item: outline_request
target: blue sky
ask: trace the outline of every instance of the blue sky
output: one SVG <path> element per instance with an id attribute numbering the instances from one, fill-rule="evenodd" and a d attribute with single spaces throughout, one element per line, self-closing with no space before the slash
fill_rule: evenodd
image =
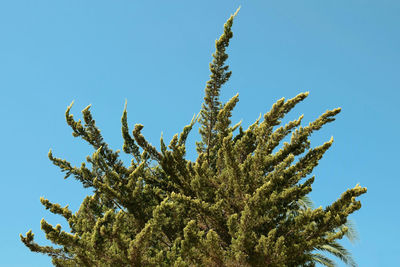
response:
<path id="1" fill-rule="evenodd" d="M 360 266 L 393 266 L 400 261 L 399 231 L 395 224 L 400 220 L 398 204 L 399 175 L 395 168 L 398 163 L 400 121 L 398 107 L 400 76 L 399 1 L 335 0 L 257 1 L 211 0 L 197 1 L 27 1 L 0 1 L 0 104 L 1 127 L 0 136 L 2 151 L 0 158 L 2 191 L 0 198 L 2 217 L 0 221 L 1 253 L 0 266 L 51 266 L 50 258 L 29 252 L 19 240 L 19 234 L 32 229 L 38 243 L 47 244 L 40 227 L 41 217 L 53 224 L 65 224 L 62 218 L 47 212 L 39 202 L 40 195 L 76 211 L 83 198 L 89 193 L 74 179 L 63 180 L 63 174 L 46 158 L 50 147 L 56 157 L 65 158 L 78 166 L 93 151 L 82 141 L 72 137 L 70 128 L 65 123 L 64 113 L 68 105 L 75 99 L 72 114 L 81 119 L 81 110 L 91 103 L 93 115 L 105 138 L 114 149 L 122 148 L 120 124 L 125 98 L 128 102 L 128 119 L 131 129 L 136 122 L 144 125 L 143 134 L 158 147 L 161 131 L 167 141 L 183 128 L 200 109 L 209 72 L 208 67 L 216 38 L 221 34 L 223 24 L 240 4 L 241 10 L 234 23 L 234 37 L 228 52 L 232 78 L 222 91 L 223 102 L 238 92 L 240 100 L 234 113 L 233 122 L 242 120 L 245 127 L 254 122 L 260 113 L 265 113 L 280 97 L 291 98 L 301 92 L 310 91 L 309 97 L 288 114 L 286 122 L 304 114 L 303 126 L 327 110 L 341 106 L 342 110 L 335 121 L 311 137 L 312 146 L 316 146 L 333 137 L 335 141 L 314 172 L 316 178 L 311 196 L 317 207 L 332 203 L 347 189 L 359 183 L 368 188 L 368 193 L 360 198 L 364 207 L 350 217 L 356 224 L 360 237 L 356 244 L 342 242 L 353 254 Z M 194 142 L 199 139 L 196 127 L 188 140 L 189 159 L 195 159 Z"/>

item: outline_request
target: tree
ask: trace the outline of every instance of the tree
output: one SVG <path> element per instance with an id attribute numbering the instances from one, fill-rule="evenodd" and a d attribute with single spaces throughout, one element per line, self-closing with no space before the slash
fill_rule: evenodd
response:
<path id="1" fill-rule="evenodd" d="M 68 161 L 55 157 L 49 152 L 49 159 L 64 172 L 66 178 L 72 175 L 86 187 L 93 188 L 93 195 L 87 196 L 76 213 L 41 197 L 40 202 L 53 213 L 63 216 L 69 224 L 70 232 L 62 230 L 60 225 L 52 226 L 42 218 L 41 227 L 47 237 L 56 247 L 38 245 L 31 230 L 21 237 L 22 242 L 32 251 L 50 255 L 55 266 L 315 266 L 316 261 L 331 267 L 335 263 L 317 250 L 327 251 L 354 266 L 350 255 L 337 241 L 349 232 L 347 217 L 362 206 L 355 198 L 365 193 L 366 189 L 358 185 L 342 194 L 338 200 L 326 207 L 312 208 L 307 197 L 315 177 L 308 177 L 333 142 L 332 138 L 320 146 L 310 149 L 309 136 L 326 124 L 335 120 L 340 108 L 329 110 L 305 127 L 300 126 L 303 116 L 280 127 L 281 119 L 300 102 L 307 97 L 308 93 L 302 93 L 289 100 L 279 99 L 268 112 L 245 130 L 238 124 L 231 126 L 231 113 L 239 99 L 237 94 L 223 105 L 219 100 L 220 89 L 232 74 L 225 63 L 228 57 L 226 50 L 233 35 L 231 29 L 236 12 L 224 25 L 224 32 L 216 42 L 216 48 L 210 68 L 211 74 L 206 86 L 204 101 L 199 117 L 194 117 L 181 133 L 174 136 L 167 147 L 161 136 L 160 151 L 150 144 L 141 133 L 143 125 L 136 124 L 131 135 L 128 128 L 126 104 L 122 117 L 123 151 L 133 157 L 130 166 L 126 168 L 119 158 L 119 151 L 112 151 L 104 140 L 92 117 L 89 106 L 82 111 L 84 123 L 75 120 L 70 112 L 72 104 L 66 110 L 66 120 L 75 137 L 80 137 L 89 143 L 96 151 L 87 158 L 90 169 L 83 162 L 80 167 L 72 166 Z M 195 162 L 185 159 L 187 137 L 196 121 L 200 122 L 201 141 L 197 143 L 198 156 Z M 292 139 L 279 147 L 283 139 L 290 134 Z"/>

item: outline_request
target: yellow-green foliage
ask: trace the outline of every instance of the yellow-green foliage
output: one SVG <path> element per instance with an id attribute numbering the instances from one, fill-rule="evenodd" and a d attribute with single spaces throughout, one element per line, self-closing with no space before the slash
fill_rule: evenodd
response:
<path id="1" fill-rule="evenodd" d="M 108 147 L 95 124 L 88 107 L 83 110 L 84 123 L 75 120 L 70 113 L 71 105 L 66 112 L 66 119 L 75 137 L 82 137 L 96 150 L 87 159 L 91 169 L 84 163 L 79 167 L 74 167 L 67 161 L 55 157 L 49 152 L 49 159 L 68 176 L 72 175 L 85 186 L 93 189 L 93 195 L 87 196 L 76 213 L 42 198 L 41 203 L 53 213 L 61 215 L 68 221 L 71 231 L 67 232 L 42 220 L 41 225 L 47 239 L 60 247 L 56 248 L 35 244 L 31 230 L 20 239 L 31 250 L 49 255 L 57 266 L 313 266 L 318 262 L 332 267 L 335 262 L 316 251 L 325 251 L 334 255 L 350 265 L 355 265 L 346 249 L 336 242 L 350 231 L 346 225 L 348 215 L 362 207 L 356 198 L 367 191 L 359 186 L 348 190 L 336 201 L 325 208 L 312 209 L 307 203 L 314 177 L 307 178 L 332 143 L 333 139 L 315 148 L 310 148 L 309 136 L 327 123 L 333 121 L 340 109 L 329 110 L 305 127 L 300 126 L 303 116 L 280 127 L 281 119 L 297 104 L 305 99 L 309 93 L 302 93 L 289 100 L 279 99 L 266 114 L 245 130 L 239 124 L 231 126 L 230 115 L 238 100 L 238 94 L 225 104 L 219 102 L 220 88 L 231 75 L 225 62 L 228 57 L 225 51 L 233 35 L 231 29 L 235 13 L 228 20 L 224 26 L 224 32 L 216 42 L 216 51 L 210 64 L 211 74 L 206 86 L 204 102 L 199 118 L 195 118 L 179 135 L 175 135 L 167 147 L 162 138 L 160 152 L 141 135 L 142 125 L 135 125 L 131 136 L 128 129 L 126 106 L 122 118 L 123 151 L 133 157 L 129 168 L 125 167 L 117 153 Z M 200 122 L 201 141 L 197 143 L 198 159 L 194 162 L 185 159 L 186 139 L 196 121 Z M 278 147 L 282 140 L 290 134 L 291 140 Z"/>

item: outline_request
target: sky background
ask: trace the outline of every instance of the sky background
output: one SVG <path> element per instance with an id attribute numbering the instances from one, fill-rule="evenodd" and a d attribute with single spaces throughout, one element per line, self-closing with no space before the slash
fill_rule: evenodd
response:
<path id="1" fill-rule="evenodd" d="M 122 149 L 120 121 L 126 98 L 128 102 L 128 120 L 131 130 L 136 122 L 144 125 L 143 133 L 150 142 L 159 147 L 159 139 L 162 131 L 167 142 L 181 130 L 201 108 L 215 39 L 221 34 L 225 20 L 241 5 L 241 9 L 234 23 L 228 63 L 233 73 L 231 80 L 222 88 L 221 99 L 225 102 L 238 92 L 240 100 L 231 119 L 235 123 L 242 120 L 245 128 L 270 109 L 273 103 L 282 97 L 289 99 L 301 92 L 310 91 L 309 97 L 288 114 L 286 122 L 304 114 L 303 125 L 308 124 L 328 109 L 343 108 L 336 120 L 311 137 L 312 146 L 317 146 L 333 137 L 335 141 L 314 172 L 316 178 L 311 195 L 316 207 L 331 204 L 343 192 L 359 183 L 368 188 L 368 193 L 360 197 L 363 207 L 352 216 L 361 239 L 353 245 L 344 239 L 343 244 L 352 252 L 359 266 L 394 266 L 400 263 L 399 227 L 399 183 L 398 161 L 400 120 L 398 108 L 400 77 L 400 1 L 337 0 L 255 1 L 214 0 L 194 1 L 46 1 L 42 0 L 28 1 L 0 1 L 0 108 L 1 124 L 0 139 L 2 151 L 0 155 L 1 178 L 0 266 L 51 266 L 51 258 L 30 252 L 19 240 L 19 234 L 32 229 L 39 244 L 48 244 L 40 227 L 42 217 L 52 224 L 67 225 L 62 217 L 52 215 L 38 202 L 41 195 L 76 212 L 84 197 L 92 193 L 71 177 L 64 181 L 62 173 L 46 158 L 50 147 L 55 156 L 66 159 L 78 166 L 93 150 L 83 141 L 72 136 L 64 115 L 67 106 L 75 99 L 72 114 L 81 119 L 81 110 L 91 103 L 93 115 L 107 142 L 115 149 Z M 188 158 L 194 160 L 196 156 L 194 143 L 199 137 L 196 126 L 188 140 Z"/>

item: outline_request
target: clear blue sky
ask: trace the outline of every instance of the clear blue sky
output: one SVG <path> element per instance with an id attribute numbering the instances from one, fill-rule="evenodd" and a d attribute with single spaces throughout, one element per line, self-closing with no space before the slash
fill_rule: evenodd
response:
<path id="1" fill-rule="evenodd" d="M 361 197 L 363 208 L 351 216 L 360 234 L 360 241 L 354 245 L 344 241 L 360 266 L 394 266 L 400 262 L 399 229 L 396 225 L 400 219 L 398 200 L 400 183 L 398 170 L 399 127 L 400 1 L 335 0 L 257 1 L 212 0 L 194 1 L 27 1 L 0 1 L 0 57 L 1 175 L 0 266 L 51 266 L 50 258 L 29 252 L 19 240 L 19 234 L 32 229 L 39 243 L 47 244 L 40 229 L 40 218 L 46 218 L 50 223 L 66 225 L 63 219 L 45 210 L 39 201 L 40 195 L 75 210 L 88 193 L 74 178 L 63 180 L 63 175 L 46 157 L 51 147 L 55 156 L 65 158 L 78 165 L 93 151 L 82 141 L 72 137 L 70 128 L 65 123 L 64 112 L 71 101 L 76 100 L 72 112 L 76 118 L 81 118 L 81 110 L 90 104 L 97 123 L 112 148 L 119 149 L 123 146 L 119 123 L 126 98 L 128 102 L 128 119 L 131 129 L 135 123 L 143 123 L 145 136 L 158 147 L 161 131 L 167 141 L 183 128 L 200 109 L 215 39 L 221 34 L 223 24 L 239 5 L 243 7 L 234 23 L 229 62 L 233 75 L 230 82 L 222 89 L 222 100 L 226 101 L 238 92 L 240 99 L 233 117 L 234 122 L 242 120 L 245 128 L 281 97 L 290 98 L 301 92 L 310 91 L 310 96 L 288 115 L 288 121 L 305 114 L 303 122 L 307 124 L 328 109 L 342 107 L 338 119 L 310 138 L 314 147 L 333 137 L 335 141 L 314 172 L 316 179 L 311 196 L 317 206 L 324 206 L 336 200 L 342 192 L 358 183 L 368 188 L 368 193 Z M 194 141 L 199 139 L 196 127 L 189 139 L 189 159 L 195 159 Z"/>

